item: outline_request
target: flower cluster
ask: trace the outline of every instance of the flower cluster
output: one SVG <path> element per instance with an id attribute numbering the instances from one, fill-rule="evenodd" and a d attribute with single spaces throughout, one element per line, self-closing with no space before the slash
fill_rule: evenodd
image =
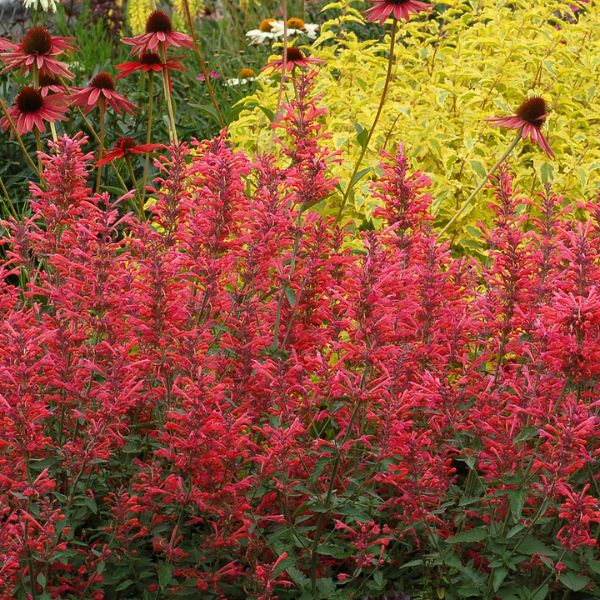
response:
<path id="1" fill-rule="evenodd" d="M 563 209 L 562 199 L 547 191 L 533 204 L 515 189 L 506 167 L 493 179 L 495 223 L 483 232 L 487 246 L 486 264 L 454 257 L 432 230 L 427 176 L 412 170 L 402 150 L 385 156 L 372 191 L 384 228 L 364 231 L 360 238 L 308 209 L 330 194 L 336 182 L 328 178 L 329 166 L 338 159 L 322 137 L 321 112 L 309 94 L 314 75 L 298 75 L 295 97 L 277 122 L 283 166 L 270 154 L 252 158 L 231 149 L 224 134 L 212 140 L 163 148 L 148 221 L 123 213 L 118 202 L 86 185 L 92 159 L 81 136 L 60 138 L 43 158 L 43 186 L 32 186 L 31 218 L 4 222 L 0 276 L 0 596 L 4 597 L 162 597 L 342 597 L 399 598 L 429 596 L 444 588 L 467 590 L 470 597 L 533 596 L 550 581 L 560 597 L 578 581 L 593 587 L 584 566 L 592 563 L 598 523 L 598 382 L 600 375 L 599 223 L 597 205 L 580 206 L 591 218 L 585 225 Z M 130 140 L 121 140 L 114 151 L 147 152 Z M 551 572 L 560 557 L 561 578 Z"/>

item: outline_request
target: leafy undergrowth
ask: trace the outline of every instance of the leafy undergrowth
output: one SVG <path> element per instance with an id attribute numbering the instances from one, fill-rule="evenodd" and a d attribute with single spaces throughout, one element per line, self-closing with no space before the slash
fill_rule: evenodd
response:
<path id="1" fill-rule="evenodd" d="M 371 187 L 384 228 L 363 233 L 361 248 L 352 250 L 353 234 L 309 209 L 334 189 L 325 172 L 338 159 L 321 144 L 320 112 L 306 94 L 308 81 L 298 81 L 298 94 L 280 122 L 292 144 L 278 148 L 288 159 L 281 169 L 270 154 L 254 159 L 230 149 L 224 137 L 174 148 L 161 160 L 151 220 L 121 214 L 120 202 L 86 187 L 91 158 L 81 136 L 60 138 L 44 161 L 42 185 L 32 185 L 32 216 L 24 222 L 6 221 L 3 245 L 7 258 L 0 271 L 0 593 L 2 598 L 356 598 L 371 597 L 531 599 L 599 596 L 600 563 L 594 558 L 600 518 L 598 498 L 600 327 L 598 205 L 588 205 L 589 221 L 579 222 L 549 189 L 532 200 L 513 189 L 510 173 L 503 167 L 493 182 L 494 225 L 482 232 L 488 251 L 486 263 L 454 258 L 432 229 L 427 176 L 410 170 L 402 150 L 383 157 L 382 176 Z"/>

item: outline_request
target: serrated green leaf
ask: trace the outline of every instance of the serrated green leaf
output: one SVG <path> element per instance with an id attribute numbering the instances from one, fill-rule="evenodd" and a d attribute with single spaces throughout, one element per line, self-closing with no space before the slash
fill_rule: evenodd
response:
<path id="1" fill-rule="evenodd" d="M 468 543 L 480 542 L 484 540 L 488 535 L 487 529 L 481 528 L 477 528 L 462 532 L 456 535 L 452 536 L 446 540 L 449 544 Z"/>
<path id="2" fill-rule="evenodd" d="M 568 588 L 573 591 L 579 591 L 586 587 L 590 581 L 589 577 L 584 575 L 580 575 L 574 572 L 570 571 L 565 572 L 560 574 L 559 578 L 560 582 Z"/>
<path id="3" fill-rule="evenodd" d="M 527 491 L 520 489 L 522 490 L 511 490 L 508 494 L 510 504 L 510 508 L 513 519 L 516 523 L 520 520 L 524 506 L 527 495 Z"/>

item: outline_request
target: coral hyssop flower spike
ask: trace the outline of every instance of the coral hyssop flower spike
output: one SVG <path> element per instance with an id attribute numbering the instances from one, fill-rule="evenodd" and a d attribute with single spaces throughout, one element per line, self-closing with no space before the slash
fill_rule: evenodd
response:
<path id="1" fill-rule="evenodd" d="M 20 69 L 22 73 L 31 72 L 35 69 L 41 74 L 49 75 L 53 74 L 57 76 L 72 79 L 73 75 L 68 69 L 65 63 L 57 60 L 56 57 L 67 50 L 74 50 L 75 48 L 70 42 L 70 38 L 52 36 L 44 26 L 35 26 L 29 29 L 20 43 L 16 44 L 0 37 L 0 61 L 7 66 L 2 72 L 15 69 Z"/>
<path id="2" fill-rule="evenodd" d="M 416 14 L 420 12 L 427 12 L 432 10 L 432 6 L 426 3 L 415 0 L 374 0 L 374 5 L 365 12 L 369 21 L 373 22 L 378 21 L 381 25 L 389 18 L 393 17 L 398 20 L 409 20 L 411 14 Z"/>
<path id="3" fill-rule="evenodd" d="M 539 145 L 551 158 L 555 157 L 547 141 L 541 131 L 547 117 L 547 108 L 545 100 L 541 97 L 535 96 L 524 101 L 517 110 L 515 115 L 503 117 L 498 116 L 485 119 L 491 122 L 495 126 L 501 126 L 513 129 L 520 129 L 523 137 L 528 139 L 533 143 Z"/>
<path id="4" fill-rule="evenodd" d="M 84 107 L 86 112 L 92 110 L 103 98 L 118 114 L 122 110 L 133 115 L 137 106 L 115 91 L 115 87 L 113 79 L 107 72 L 100 72 L 93 78 L 88 86 L 76 92 L 72 95 L 72 101 L 74 105 Z"/>
<path id="5" fill-rule="evenodd" d="M 14 105 L 7 111 L 13 121 L 19 135 L 30 132 L 34 127 L 42 133 L 45 129 L 44 121 L 52 122 L 58 120 L 62 121 L 66 120 L 67 101 L 65 96 L 60 93 L 45 96 L 38 90 L 32 87 L 26 86 L 16 96 Z M 11 125 L 5 116 L 0 122 L 0 126 L 4 132 Z"/>
<path id="6" fill-rule="evenodd" d="M 146 23 L 145 33 L 131 38 L 123 38 L 122 41 L 127 44 L 132 45 L 132 54 L 136 55 L 140 55 L 147 52 L 155 52 L 161 47 L 164 51 L 169 46 L 193 48 L 194 46 L 192 38 L 185 34 L 174 31 L 171 19 L 166 13 L 160 10 L 154 10 L 149 16 Z"/>

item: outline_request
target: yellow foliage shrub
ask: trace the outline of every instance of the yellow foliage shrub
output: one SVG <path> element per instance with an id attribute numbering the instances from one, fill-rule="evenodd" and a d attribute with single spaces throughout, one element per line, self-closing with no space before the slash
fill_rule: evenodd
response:
<path id="1" fill-rule="evenodd" d="M 516 132 L 490 126 L 484 118 L 499 115 L 511 115 L 525 97 L 538 93 L 546 99 L 551 111 L 543 131 L 557 158 L 550 160 L 539 148 L 524 140 L 517 146 L 510 159 L 519 187 L 528 193 L 550 182 L 555 190 L 572 200 L 592 197 L 597 192 L 600 149 L 598 142 L 600 54 L 597 50 L 600 15 L 597 3 L 587 4 L 577 20 L 567 3 L 550 0 L 521 1 L 447 0 L 428 16 L 421 15 L 399 25 L 392 79 L 384 111 L 361 167 L 362 176 L 349 198 L 345 215 L 359 226 L 371 218 L 374 207 L 365 192 L 377 166 L 382 147 L 392 150 L 401 142 L 416 166 L 432 175 L 434 206 L 439 226 L 446 224 L 513 139 Z M 365 137 L 376 113 L 385 78 L 390 27 L 380 28 L 382 39 L 361 41 L 355 32 L 365 22 L 361 12 L 344 0 L 329 5 L 324 9 L 338 14 L 323 24 L 322 33 L 310 53 L 325 61 L 317 79 L 317 90 L 328 113 L 325 125 L 335 147 L 343 152 L 344 161 L 333 171 L 340 179 L 340 191 L 321 210 L 335 214 Z M 268 150 L 273 134 L 269 127 L 269 117 L 276 105 L 279 83 L 277 78 L 264 78 L 258 92 L 242 101 L 245 108 L 230 129 L 233 142 L 249 151 Z M 450 229 L 464 249 L 477 250 L 481 246 L 473 225 L 489 216 L 485 189 Z M 378 31 L 373 24 L 368 31 Z"/>

